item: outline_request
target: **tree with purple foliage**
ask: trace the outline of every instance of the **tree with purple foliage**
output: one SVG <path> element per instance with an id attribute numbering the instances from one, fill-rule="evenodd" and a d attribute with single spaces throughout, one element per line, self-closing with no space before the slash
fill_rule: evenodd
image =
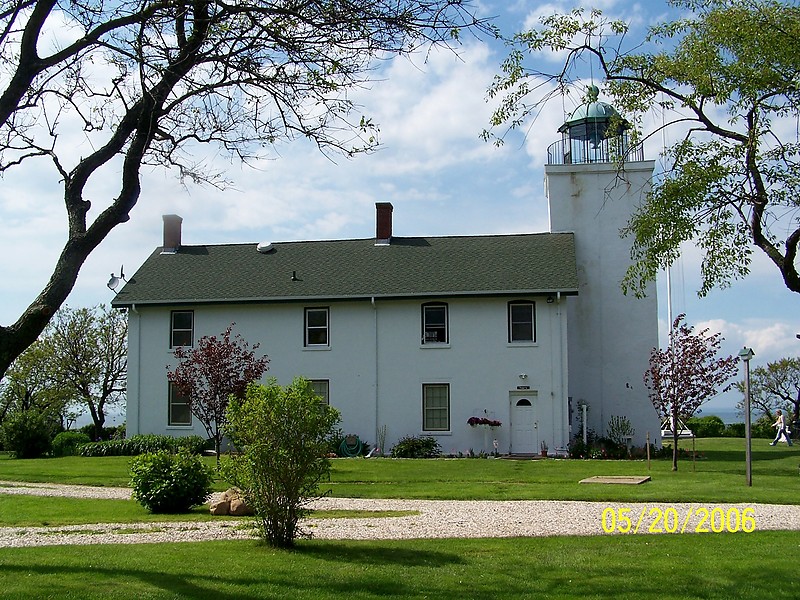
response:
<path id="1" fill-rule="evenodd" d="M 693 327 L 685 323 L 685 315 L 681 314 L 673 321 L 669 346 L 664 350 L 655 347 L 651 353 L 649 367 L 644 375 L 644 382 L 649 391 L 650 399 L 662 419 L 670 419 L 673 441 L 673 471 L 677 471 L 679 428 L 680 421 L 693 416 L 700 406 L 718 392 L 727 391 L 733 385 L 727 383 L 737 370 L 736 358 L 732 356 L 722 357 L 718 355 L 723 339 L 720 333 L 709 335 L 709 328 L 693 334 Z"/>
<path id="2" fill-rule="evenodd" d="M 268 368 L 269 357 L 256 357 L 255 352 L 260 346 L 257 342 L 252 347 L 238 334 L 231 336 L 235 323 L 231 323 L 221 336 L 202 336 L 194 348 L 177 347 L 173 353 L 179 364 L 172 370 L 167 366 L 168 380 L 176 387 L 178 392 L 187 397 L 190 411 L 203 425 L 210 439 L 214 440 L 218 466 L 226 412 L 230 397 L 243 398 L 250 382 L 258 381 Z"/>

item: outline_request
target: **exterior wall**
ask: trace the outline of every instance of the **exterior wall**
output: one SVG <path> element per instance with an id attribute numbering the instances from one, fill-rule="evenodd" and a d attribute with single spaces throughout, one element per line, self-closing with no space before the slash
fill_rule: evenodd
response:
<path id="1" fill-rule="evenodd" d="M 573 426 L 577 427 L 578 406 L 582 401 L 588 404 L 588 426 L 599 435 L 606 435 L 611 416 L 627 416 L 635 429 L 635 444 L 645 444 L 647 431 L 655 442 L 661 427 L 643 384 L 643 375 L 648 365 L 651 349 L 658 346 L 658 316 L 655 284 L 648 287 L 646 299 L 623 295 L 620 285 L 630 261 L 630 240 L 621 238 L 620 231 L 626 224 L 633 210 L 642 200 L 649 189 L 654 165 L 652 161 L 625 163 L 624 173 L 620 173 L 615 164 L 590 164 L 550 165 L 545 168 L 546 190 L 549 201 L 551 232 L 574 232 L 580 295 L 568 300 L 569 389 L 574 417 Z"/>
<path id="2" fill-rule="evenodd" d="M 387 427 L 386 452 L 403 436 L 434 435 L 445 453 L 492 451 L 492 439 L 497 439 L 500 454 L 512 451 L 512 394 L 533 398 L 536 417 L 534 439 L 524 432 L 515 432 L 517 448 L 544 441 L 552 448 L 565 446 L 569 437 L 566 392 L 566 328 L 563 299 L 549 303 L 543 298 L 440 299 L 448 303 L 449 343 L 442 346 L 421 345 L 421 300 L 386 300 L 325 303 L 179 307 L 194 310 L 194 339 L 220 333 L 234 320 L 234 333 L 241 333 L 249 343 L 261 343 L 259 350 L 272 359 L 266 377 L 274 377 L 283 385 L 299 374 L 309 379 L 328 379 L 330 403 L 342 412 L 342 431 L 355 434 L 375 447 L 379 428 Z M 130 325 L 129 342 L 128 434 L 145 433 L 206 435 L 202 425 L 194 419 L 191 427 L 167 426 L 168 390 L 165 366 L 176 364 L 169 346 L 170 307 L 139 307 L 129 312 Z M 450 384 L 450 429 L 442 433 L 422 430 L 422 385 L 428 383 Z M 536 342 L 531 344 L 508 343 L 508 301 L 514 299 L 535 300 Z M 329 306 L 330 348 L 308 349 L 303 347 L 304 307 Z M 470 427 L 466 420 L 472 416 L 485 416 L 503 422 L 499 428 Z"/>

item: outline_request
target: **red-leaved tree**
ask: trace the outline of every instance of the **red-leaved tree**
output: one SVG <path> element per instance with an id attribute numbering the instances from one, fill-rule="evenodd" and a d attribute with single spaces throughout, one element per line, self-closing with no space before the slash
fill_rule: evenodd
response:
<path id="1" fill-rule="evenodd" d="M 178 392 L 187 397 L 191 412 L 203 425 L 210 439 L 214 440 L 218 465 L 222 438 L 222 429 L 230 397 L 244 398 L 248 384 L 261 378 L 268 368 L 269 357 L 256 357 L 255 352 L 259 347 L 257 343 L 250 347 L 240 334 L 230 337 L 235 323 L 231 323 L 221 336 L 202 336 L 194 348 L 177 347 L 173 353 L 179 364 L 172 370 L 167 366 L 168 380 L 176 386 Z"/>
<path id="2" fill-rule="evenodd" d="M 733 385 L 727 383 L 737 370 L 736 358 L 732 356 L 722 357 L 717 356 L 723 339 L 719 333 L 709 335 L 707 328 L 695 334 L 692 327 L 684 322 L 685 315 L 681 314 L 673 321 L 669 346 L 665 349 L 654 348 L 651 353 L 649 367 L 644 375 L 644 382 L 649 391 L 649 397 L 661 418 L 670 420 L 673 439 L 673 471 L 677 471 L 679 428 L 680 421 L 691 417 L 703 403 L 719 392 L 727 391 Z"/>

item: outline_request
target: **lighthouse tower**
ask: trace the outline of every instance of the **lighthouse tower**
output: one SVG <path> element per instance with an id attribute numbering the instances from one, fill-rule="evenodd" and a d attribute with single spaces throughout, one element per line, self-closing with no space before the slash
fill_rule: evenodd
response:
<path id="1" fill-rule="evenodd" d="M 652 441 L 657 441 L 660 425 L 643 383 L 643 375 L 648 366 L 651 349 L 658 346 L 657 299 L 655 285 L 651 285 L 642 299 L 622 294 L 621 283 L 629 264 L 631 241 L 620 237 L 620 231 L 627 223 L 634 209 L 642 203 L 651 185 L 654 162 L 644 160 L 642 147 L 629 147 L 628 125 L 611 105 L 598 101 L 598 88 L 590 86 L 585 103 L 578 107 L 559 129 L 563 137 L 548 148 L 548 163 L 545 168 L 545 184 L 548 201 L 551 232 L 574 232 L 579 286 L 579 295 L 562 300 L 567 302 L 569 392 L 573 435 L 581 435 L 580 424 L 585 405 L 588 427 L 600 436 L 607 435 L 612 417 L 627 417 L 635 431 L 632 444 L 644 445 L 648 431 Z"/>

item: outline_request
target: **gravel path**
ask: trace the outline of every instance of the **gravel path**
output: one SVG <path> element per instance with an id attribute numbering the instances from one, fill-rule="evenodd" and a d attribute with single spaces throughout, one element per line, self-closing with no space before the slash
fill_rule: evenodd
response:
<path id="1" fill-rule="evenodd" d="M 314 509 L 334 509 L 414 511 L 419 514 L 397 517 L 341 519 L 307 519 L 301 525 L 316 539 L 360 539 L 364 540 L 429 538 L 546 536 L 561 535 L 607 535 L 603 528 L 619 533 L 629 528 L 628 534 L 677 533 L 734 531 L 749 527 L 758 530 L 800 530 L 800 506 L 749 504 L 623 503 L 568 501 L 451 501 L 326 498 L 312 503 Z M 99 524 L 53 527 L 0 527 L 0 547 L 21 547 L 25 546 L 164 542 L 245 539 L 252 538 L 252 530 L 231 520 L 204 522 L 117 524 Z M 34 495 L 129 499 L 131 489 L 10 482 L 0 481 L 0 494 L 30 494 Z"/>

